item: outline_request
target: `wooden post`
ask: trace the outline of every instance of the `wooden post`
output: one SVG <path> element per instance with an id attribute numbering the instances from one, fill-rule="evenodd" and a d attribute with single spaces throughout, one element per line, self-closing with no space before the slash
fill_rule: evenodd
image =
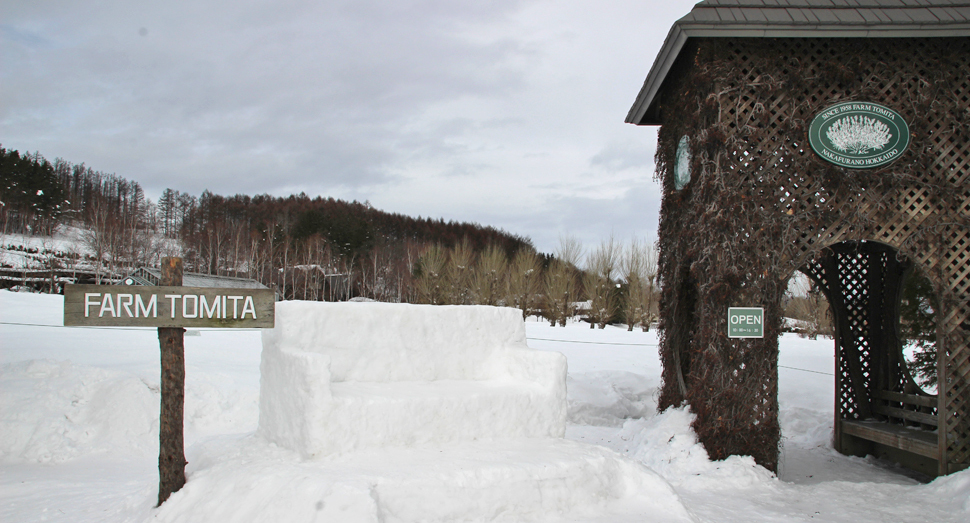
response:
<path id="1" fill-rule="evenodd" d="M 185 366 L 184 359 L 184 327 L 159 327 L 158 332 L 161 356 L 161 392 L 159 458 L 159 484 L 158 503 L 159 507 L 174 492 L 178 491 L 185 483 L 185 468 L 183 423 Z M 161 286 L 182 286 L 183 268 L 182 259 L 177 257 L 162 258 L 162 271 Z"/>

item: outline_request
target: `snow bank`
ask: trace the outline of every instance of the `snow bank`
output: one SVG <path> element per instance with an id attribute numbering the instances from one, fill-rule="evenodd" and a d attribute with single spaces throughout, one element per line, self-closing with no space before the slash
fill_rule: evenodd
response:
<path id="1" fill-rule="evenodd" d="M 690 425 L 695 417 L 687 408 L 670 408 L 652 418 L 628 421 L 623 428 L 620 435 L 629 434 L 630 446 L 636 450 L 632 454 L 633 458 L 666 478 L 674 485 L 688 485 L 692 488 L 706 490 L 743 487 L 774 480 L 775 476 L 768 470 L 756 464 L 751 456 L 731 456 L 722 461 L 711 461 L 705 449 L 698 441 Z"/>
<path id="2" fill-rule="evenodd" d="M 59 463 L 89 454 L 112 452 L 144 456 L 157 453 L 159 397 L 157 387 L 153 390 L 143 381 L 125 373 L 75 365 L 68 361 L 34 360 L 0 365 L 0 449 L 0 460 L 7 462 Z"/>
<path id="3" fill-rule="evenodd" d="M 694 520 L 670 485 L 654 473 L 604 448 L 557 439 L 536 439 L 483 442 L 461 442 L 434 447 L 365 450 L 337 458 L 306 461 L 294 453 L 275 448 L 257 438 L 209 442 L 206 449 L 197 449 L 209 458 L 201 461 L 190 455 L 189 482 L 152 515 L 155 522 L 204 521 L 236 521 L 259 522 L 296 521 L 371 522 L 419 522 L 488 521 L 501 522 L 546 521 L 616 521 L 615 512 L 659 522 L 685 522 Z"/>
<path id="4" fill-rule="evenodd" d="M 621 371 L 596 371 L 587 373 L 572 373 L 567 377 L 568 420 L 570 424 L 618 427 L 622 426 L 627 420 L 652 416 L 655 412 L 657 405 L 655 400 L 656 388 L 651 382 L 639 374 Z"/>
<path id="5" fill-rule="evenodd" d="M 157 456 L 160 399 L 158 378 L 144 379 L 122 371 L 87 366 L 65 361 L 42 359 L 0 364 L 0 463 L 61 463 L 89 455 L 108 453 L 138 457 Z M 256 424 L 257 393 L 240 387 L 231 380 L 214 372 L 200 377 L 194 368 L 189 368 L 186 383 L 184 412 L 185 434 L 190 439 L 205 435 L 252 431 Z"/>
<path id="6" fill-rule="evenodd" d="M 155 514 L 155 521 L 214 520 L 278 521 L 282 519 L 373 522 L 418 521 L 514 521 L 607 516 L 617 509 L 651 516 L 653 521 L 693 521 L 692 517 L 668 483 L 652 471 L 607 449 L 563 440 L 566 416 L 565 361 L 562 354 L 529 350 L 519 310 L 490 307 L 437 307 L 372 303 L 285 303 L 277 305 L 276 329 L 264 333 L 261 378 L 259 437 L 210 444 L 202 460 L 190 456 L 189 482 Z"/>
<path id="7" fill-rule="evenodd" d="M 515 309 L 476 306 L 450 307 L 378 303 L 285 302 L 277 304 L 275 329 L 264 331 L 261 376 L 259 435 L 309 458 L 361 449 L 491 439 L 534 437 L 562 437 L 566 427 L 565 359 L 561 354 L 528 349 L 521 313 Z"/>
<path id="8" fill-rule="evenodd" d="M 780 342 L 779 399 L 783 439 L 780 480 L 743 458 L 711 462 L 690 429 L 691 413 L 681 408 L 634 418 L 661 380 L 655 333 L 627 332 L 621 329 L 590 330 L 586 324 L 554 329 L 543 323 L 527 323 L 531 346 L 565 353 L 569 359 L 569 436 L 595 445 L 553 438 L 453 442 L 424 447 L 377 448 L 312 460 L 254 436 L 259 410 L 260 333 L 238 329 L 210 331 L 186 338 L 186 436 L 188 484 L 160 509 L 153 509 L 157 493 L 157 418 L 158 342 L 154 329 L 124 330 L 45 327 L 12 324 L 60 324 L 62 297 L 0 291 L 0 521 L 34 522 L 209 521 L 292 521 L 387 522 L 513 521 L 526 523 L 680 521 L 724 522 L 825 521 L 836 523 L 881 523 L 887 521 L 970 522 L 970 470 L 922 484 L 888 463 L 837 454 L 831 446 L 834 353 L 832 340 L 809 340 L 786 334 Z"/>

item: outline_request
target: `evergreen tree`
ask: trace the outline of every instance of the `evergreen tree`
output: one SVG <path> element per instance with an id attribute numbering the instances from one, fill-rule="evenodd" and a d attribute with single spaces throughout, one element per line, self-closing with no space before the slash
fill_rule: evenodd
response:
<path id="1" fill-rule="evenodd" d="M 914 267 L 905 278 L 901 291 L 900 314 L 900 331 L 905 344 L 913 350 L 912 360 L 907 362 L 914 380 L 920 385 L 927 388 L 933 388 L 937 385 L 936 312 L 935 296 L 931 283 L 918 267 Z"/>

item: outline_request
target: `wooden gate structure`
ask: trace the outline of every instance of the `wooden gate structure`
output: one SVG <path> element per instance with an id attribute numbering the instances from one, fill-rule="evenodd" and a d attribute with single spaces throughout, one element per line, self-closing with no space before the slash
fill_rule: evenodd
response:
<path id="1" fill-rule="evenodd" d="M 693 427 L 713 459 L 744 453 L 776 471 L 780 435 L 777 397 L 778 341 L 783 319 L 783 299 L 789 279 L 798 269 L 811 277 L 826 293 L 836 325 L 835 447 L 843 453 L 884 455 L 931 475 L 944 475 L 970 466 L 970 2 L 956 1 L 707 0 L 674 24 L 626 120 L 636 125 L 660 125 L 656 162 L 664 190 L 659 230 L 663 380 L 659 408 L 688 403 L 696 416 Z M 885 106 L 908 123 L 909 145 L 889 163 L 866 168 L 842 167 L 814 152 L 809 129 L 819 114 L 842 101 Z M 927 394 L 912 382 L 901 355 L 898 314 L 900 279 L 915 265 L 931 280 L 937 299 L 938 394 Z M 764 339 L 728 338 L 727 307 L 764 307 Z"/>

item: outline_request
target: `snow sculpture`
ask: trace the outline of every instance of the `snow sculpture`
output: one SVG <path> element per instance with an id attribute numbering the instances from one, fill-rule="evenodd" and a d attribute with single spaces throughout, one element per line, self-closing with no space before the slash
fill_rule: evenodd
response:
<path id="1" fill-rule="evenodd" d="M 369 448 L 392 446 L 414 446 L 469 440 L 531 437 L 564 437 L 566 360 L 561 354 L 531 350 L 526 346 L 524 325 L 518 309 L 478 306 L 442 306 L 372 303 L 281 302 L 276 305 L 276 327 L 263 333 L 261 375 L 259 435 L 309 458 Z"/>

